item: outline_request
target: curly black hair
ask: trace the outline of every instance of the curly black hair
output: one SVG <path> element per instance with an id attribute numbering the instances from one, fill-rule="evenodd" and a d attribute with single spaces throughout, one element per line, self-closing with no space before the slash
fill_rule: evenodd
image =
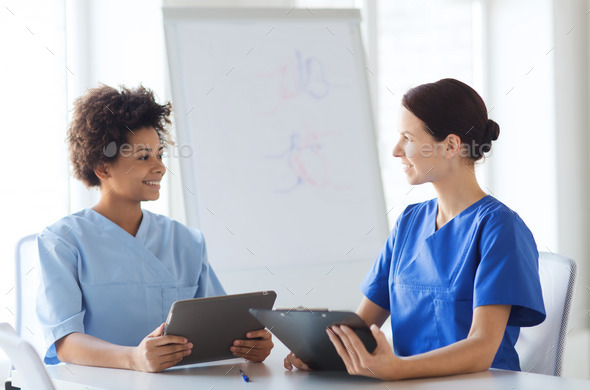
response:
<path id="1" fill-rule="evenodd" d="M 89 91 L 74 102 L 74 113 L 67 132 L 70 159 L 73 169 L 73 175 L 88 187 L 100 187 L 100 180 L 93 171 L 99 166 L 106 162 L 116 161 L 119 155 L 116 151 L 119 146 L 128 142 L 128 137 L 136 130 L 148 127 L 154 128 L 158 134 L 161 144 L 165 147 L 169 142 L 167 135 L 166 127 L 171 124 L 170 115 L 172 111 L 172 106 L 170 102 L 161 105 L 156 102 L 153 92 L 141 85 L 134 89 L 130 89 L 123 86 L 118 90 L 109 86 L 103 85 Z"/>

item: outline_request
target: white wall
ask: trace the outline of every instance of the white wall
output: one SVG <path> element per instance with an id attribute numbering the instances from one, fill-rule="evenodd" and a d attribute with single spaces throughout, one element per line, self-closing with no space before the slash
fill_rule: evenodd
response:
<path id="1" fill-rule="evenodd" d="M 62 135 L 67 123 L 66 106 L 66 83 L 67 73 L 65 55 L 64 5 L 62 0 L 30 1 L 6 1 L 0 9 L 0 77 L 0 116 L 2 120 L 3 149 L 0 155 L 0 164 L 3 173 L 0 185 L 0 214 L 2 218 L 0 229 L 0 322 L 7 322 L 14 325 L 15 302 L 14 281 L 14 250 L 16 243 L 21 237 L 37 232 L 66 213 L 68 209 L 67 170 L 67 159 Z M 10 366 L 6 355 L 0 349 L 0 381 L 8 377 Z"/>
<path id="2" fill-rule="evenodd" d="M 554 63 L 552 16 L 552 0 L 524 0 L 518 1 L 499 0 L 486 3 L 486 45 L 487 73 L 485 98 L 491 117 L 500 124 L 500 138 L 493 144 L 491 156 L 486 161 L 490 172 L 489 189 L 500 199 L 520 215 L 533 232 L 539 249 L 557 251 L 556 202 L 556 153 L 554 145 L 555 119 L 555 105 L 553 81 Z"/>
<path id="3" fill-rule="evenodd" d="M 378 61 L 377 75 L 379 82 L 377 86 L 378 102 L 378 146 L 390 227 L 407 205 L 436 197 L 436 193 L 431 185 L 413 186 L 408 185 L 398 159 L 393 158 L 392 153 L 393 147 L 398 137 L 398 112 L 403 94 L 411 87 L 449 77 L 456 78 L 474 86 L 478 91 L 481 86 L 475 85 L 475 48 L 472 4 L 470 0 L 418 0 L 414 1 L 378 1 L 377 21 L 378 31 Z"/>
<path id="4" fill-rule="evenodd" d="M 578 276 L 572 311 L 566 348 L 565 375 L 590 379 L 590 331 L 589 327 L 590 315 L 590 243 L 588 239 L 590 235 L 590 184 L 589 175 L 590 161 L 588 155 L 589 137 L 589 84 L 588 73 L 589 57 L 588 15 L 590 4 L 585 0 L 560 1 L 553 1 L 553 28 L 555 48 L 555 104 L 556 112 L 555 121 L 556 129 L 554 137 L 557 158 L 556 162 L 557 176 L 556 186 L 557 194 L 557 208 L 558 251 L 576 260 L 578 267 Z"/>
<path id="5" fill-rule="evenodd" d="M 0 228 L 0 320 L 14 324 L 15 297 L 14 292 L 14 250 L 16 243 L 21 237 L 38 232 L 68 212 L 68 183 L 67 158 L 64 141 L 67 122 L 66 103 L 66 81 L 68 72 L 65 60 L 64 4 L 62 0 L 44 1 L 31 1 L 26 2 L 8 1 L 0 10 L 0 86 L 0 116 L 2 120 L 3 150 L 0 156 L 2 169 L 0 213 L 2 220 Z"/>
<path id="6" fill-rule="evenodd" d="M 588 333 L 588 262 L 590 251 L 588 245 L 588 130 L 588 60 L 587 1 L 523 0 L 519 1 L 497 0 L 483 3 L 486 75 L 485 79 L 488 108 L 494 107 L 490 115 L 500 123 L 501 130 L 500 139 L 487 163 L 490 179 L 490 187 L 497 196 L 519 213 L 533 232 L 540 251 L 556 252 L 572 258 L 578 263 L 579 271 L 567 336 L 564 376 L 590 379 L 590 349 Z"/>

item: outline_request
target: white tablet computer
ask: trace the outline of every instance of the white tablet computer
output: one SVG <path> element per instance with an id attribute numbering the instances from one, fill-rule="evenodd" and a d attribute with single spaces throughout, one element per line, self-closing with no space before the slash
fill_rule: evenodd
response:
<path id="1" fill-rule="evenodd" d="M 249 311 L 250 308 L 261 309 L 272 309 L 277 295 L 274 291 L 263 291 L 250 293 L 175 301 L 170 310 L 164 329 L 164 334 L 181 336 L 187 338 L 193 345 L 192 353 L 184 358 L 178 365 L 184 365 L 226 359 L 236 358 L 229 349 L 235 339 L 246 339 L 246 332 L 265 328 Z"/>

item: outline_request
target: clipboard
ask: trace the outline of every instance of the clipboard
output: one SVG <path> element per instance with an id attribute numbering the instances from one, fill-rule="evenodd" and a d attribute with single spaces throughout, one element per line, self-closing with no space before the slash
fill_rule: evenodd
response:
<path id="1" fill-rule="evenodd" d="M 250 308 L 271 309 L 276 299 L 276 293 L 272 291 L 257 292 L 213 297 L 182 300 L 173 303 L 168 315 L 163 332 L 164 335 L 175 335 L 187 338 L 193 345 L 192 353 L 184 358 L 176 366 L 219 360 L 237 358 L 231 353 L 230 347 L 236 339 L 246 339 L 246 332 L 263 329 L 264 325 L 257 320 L 249 311 Z"/>
<path id="2" fill-rule="evenodd" d="M 346 371 L 346 367 L 326 333 L 326 328 L 335 325 L 346 325 L 355 331 L 369 352 L 373 352 L 377 344 L 369 328 L 363 320 L 353 312 L 343 311 L 331 311 L 303 308 L 286 310 L 249 309 L 251 313 L 298 357 L 314 370 Z"/>

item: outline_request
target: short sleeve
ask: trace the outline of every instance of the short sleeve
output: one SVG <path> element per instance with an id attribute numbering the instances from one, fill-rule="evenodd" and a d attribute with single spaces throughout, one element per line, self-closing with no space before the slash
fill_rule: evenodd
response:
<path id="1" fill-rule="evenodd" d="M 538 260 L 539 256 L 533 236 L 522 220 L 514 213 L 503 212 L 492 215 L 484 224 L 480 244 L 480 261 L 476 273 L 474 287 L 474 300 L 473 307 L 496 304 L 513 305 L 508 322 L 508 326 L 534 326 L 544 321 L 545 314 L 538 268 Z"/>
<path id="2" fill-rule="evenodd" d="M 37 237 L 41 271 L 39 289 L 37 295 L 36 312 L 40 323 L 44 330 L 46 344 L 50 346 L 44 360 L 48 364 L 54 364 L 59 363 L 56 354 L 54 343 L 70 333 L 77 332 L 84 333 L 84 322 L 85 311 L 83 307 L 82 293 L 79 286 L 77 271 L 79 253 L 76 249 L 53 233 L 45 231 Z"/>
<path id="3" fill-rule="evenodd" d="M 400 219 L 398 219 L 394 227 L 380 253 L 361 285 L 361 290 L 368 299 L 385 310 L 390 311 L 390 295 L 389 278 L 391 269 L 393 250 Z"/>
<path id="4" fill-rule="evenodd" d="M 195 298 L 207 297 L 225 295 L 226 293 L 208 260 L 206 245 L 203 235 L 199 231 L 200 238 L 202 245 L 201 255 L 202 267 L 199 279 L 198 288 Z"/>

